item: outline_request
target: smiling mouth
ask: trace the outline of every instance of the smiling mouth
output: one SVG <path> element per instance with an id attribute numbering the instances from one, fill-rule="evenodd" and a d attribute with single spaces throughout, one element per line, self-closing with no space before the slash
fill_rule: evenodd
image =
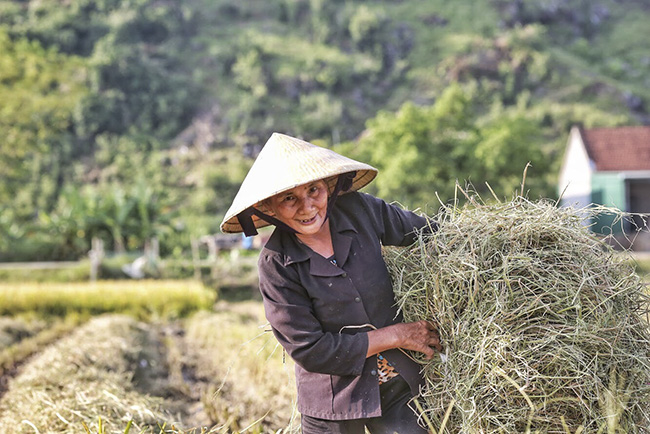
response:
<path id="1" fill-rule="evenodd" d="M 308 224 L 314 222 L 316 218 L 316 216 L 312 216 L 314 217 L 308 219 L 298 220 L 303 224 Z"/>

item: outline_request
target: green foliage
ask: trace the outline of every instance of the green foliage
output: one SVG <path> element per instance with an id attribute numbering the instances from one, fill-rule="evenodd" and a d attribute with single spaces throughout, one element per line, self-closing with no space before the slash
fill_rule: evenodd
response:
<path id="1" fill-rule="evenodd" d="M 211 213 L 225 213 L 236 193 L 239 189 L 240 184 L 251 166 L 251 161 L 240 154 L 222 151 L 213 153 L 211 158 L 196 168 L 194 182 L 200 194 L 192 194 L 189 201 L 193 210 L 204 210 Z"/>
<path id="2" fill-rule="evenodd" d="M 51 185 L 60 172 L 59 158 L 69 157 L 70 148 L 66 146 L 69 141 L 70 115 L 77 100 L 85 94 L 82 80 L 84 69 L 80 59 L 63 55 L 52 49 L 45 49 L 37 42 L 22 38 L 14 40 L 0 27 L 0 125 L 0 171 L 3 175 L 0 191 L 0 203 L 6 204 L 11 200 L 20 215 L 26 214 L 46 205 L 55 195 L 56 186 Z M 21 187 L 27 184 L 31 187 L 22 193 Z M 42 171 L 51 175 L 42 177 Z"/>
<path id="3" fill-rule="evenodd" d="M 46 229 L 50 229 L 40 221 L 23 224 L 19 224 L 20 219 L 11 222 L 8 227 L 2 227 L 1 239 L 0 261 L 5 262 L 64 260 L 75 259 L 86 254 L 89 248 L 82 239 L 73 238 L 75 228 L 66 227 L 58 228 L 51 233 Z M 69 235 L 67 238 L 61 234 Z M 8 211 L 5 215 L 11 215 Z"/>
<path id="4" fill-rule="evenodd" d="M 485 186 L 480 184 L 487 182 L 494 191 L 502 198 L 510 198 L 515 191 L 520 191 L 521 183 L 525 181 L 525 192 L 530 191 L 530 196 L 534 198 L 553 196 L 554 177 L 549 177 L 550 156 L 544 152 L 543 146 L 545 138 L 544 129 L 538 120 L 529 116 L 525 106 L 518 110 L 513 110 L 491 115 L 480 128 L 480 139 L 475 148 L 473 154 L 475 165 L 470 181 L 474 181 L 478 190 L 485 193 Z M 527 172 L 527 176 L 524 181 L 523 173 L 529 162 L 532 167 Z"/>
<path id="5" fill-rule="evenodd" d="M 455 197 L 455 183 L 474 182 L 476 191 L 485 192 L 489 189 L 484 183 L 488 182 L 497 195 L 510 196 L 521 184 L 523 171 L 529 161 L 540 174 L 544 174 L 548 160 L 541 150 L 541 127 L 536 121 L 525 116 L 525 110 L 501 113 L 497 116 L 481 118 L 477 112 L 478 101 L 471 90 L 465 90 L 457 85 L 448 88 L 432 106 L 418 107 L 408 102 L 395 114 L 383 112 L 368 122 L 366 133 L 357 143 L 343 144 L 340 149 L 345 153 L 353 155 L 378 168 L 380 172 L 378 179 L 368 188 L 379 196 L 396 200 L 409 207 L 434 206 L 439 200 L 446 201 Z M 548 195 L 552 188 L 547 180 L 538 175 L 532 183 L 534 195 Z"/>
<path id="6" fill-rule="evenodd" d="M 314 93 L 300 97 L 299 106 L 304 113 L 303 117 L 306 128 L 310 131 L 315 131 L 325 135 L 330 132 L 336 130 L 342 119 L 344 111 L 343 105 L 341 101 L 333 98 L 327 93 Z"/>
<path id="7" fill-rule="evenodd" d="M 0 1 L 0 256 L 1 260 L 70 259 L 85 256 L 92 235 L 101 236 L 111 248 L 140 249 L 148 236 L 157 235 L 163 255 L 181 255 L 189 249 L 189 237 L 215 231 L 255 154 L 273 130 L 337 145 L 362 135 L 358 151 L 352 143 L 336 148 L 380 167 L 382 173 L 373 192 L 409 204 L 436 204 L 435 192 L 448 201 L 456 180 L 473 182 L 481 190 L 487 180 L 499 195 L 507 195 L 519 185 L 524 165 L 531 160 L 527 183 L 533 196 L 550 194 L 570 125 L 607 126 L 647 122 L 650 86 L 647 75 L 647 8 L 639 3 L 607 0 L 568 2 L 483 0 L 382 2 L 303 0 L 270 0 L 236 4 L 228 1 L 162 2 L 151 0 Z"/>
<path id="8" fill-rule="evenodd" d="M 266 83 L 266 77 L 263 68 L 263 63 L 259 51 L 255 50 L 251 50 L 238 56 L 233 67 L 233 71 L 235 78 L 235 82 L 240 85 L 243 89 L 249 90 L 254 97 L 259 98 L 263 97 L 268 94 L 268 89 Z"/>
<path id="9" fill-rule="evenodd" d="M 123 250 L 129 235 L 123 232 L 134 233 L 132 242 L 138 247 L 146 238 L 159 234 L 159 212 L 144 203 L 154 204 L 163 196 L 167 196 L 166 183 L 145 185 L 141 171 L 145 165 L 153 172 L 159 171 L 148 153 L 161 148 L 160 139 L 169 139 L 188 123 L 197 90 L 192 83 L 193 76 L 180 59 L 177 47 L 191 35 L 192 14 L 180 6 L 140 0 L 136 2 L 77 0 L 63 5 L 58 2 L 29 2 L 26 9 L 14 10 L 6 19 L 8 31 L 0 30 L 0 63 L 4 66 L 0 75 L 0 99 L 7 102 L 1 106 L 0 134 L 9 138 L 0 145 L 0 170 L 7 175 L 0 186 L 0 200 L 6 204 L 12 199 L 12 210 L 0 210 L 4 220 L 13 220 L 36 231 L 27 233 L 27 238 L 19 238 L 12 224 L 1 228 L 2 256 L 11 256 L 15 250 L 26 253 L 32 249 L 51 259 L 74 258 L 88 250 L 88 241 L 94 231 L 106 228 L 118 250 Z M 112 187 L 99 187 L 110 190 L 95 210 L 104 216 L 83 216 L 82 206 L 69 209 L 70 190 L 75 183 L 87 183 L 89 167 L 74 163 L 94 153 L 98 145 L 103 147 L 104 155 L 98 154 L 99 171 Z M 121 199 L 116 180 L 134 185 L 129 193 L 134 199 Z M 48 237 L 60 247 L 52 251 L 39 239 Z M 170 184 L 177 178 L 160 174 L 149 179 L 163 178 Z M 137 215 L 133 227 L 121 227 L 134 219 L 129 215 Z M 58 50 L 73 54 L 69 56 L 59 54 Z"/>
<path id="10" fill-rule="evenodd" d="M 380 10 L 372 9 L 366 5 L 359 6 L 350 20 L 349 29 L 350 35 L 355 44 L 360 48 L 371 47 L 375 41 L 376 35 L 381 32 L 381 27 L 386 19 L 384 13 Z"/>
<path id="11" fill-rule="evenodd" d="M 567 37 L 576 36 L 590 38 L 599 30 L 599 26 L 609 17 L 610 12 L 607 7 L 607 1 L 579 0 L 551 2 L 543 0 L 525 0 L 515 3 L 502 0 L 493 1 L 501 11 L 504 24 L 510 27 L 525 25 L 531 23 L 547 23 L 555 32 L 554 38 L 558 39 Z"/>
<path id="12" fill-rule="evenodd" d="M 96 40 L 108 31 L 108 27 L 101 17 L 119 4 L 119 0 L 98 1 L 86 0 L 75 0 L 67 3 L 67 7 L 59 0 L 47 2 L 25 2 L 21 14 L 16 14 L 13 18 L 13 29 L 16 34 L 23 34 L 31 39 L 35 39 L 44 45 L 56 47 L 61 52 L 72 54 L 89 55 Z"/>
<path id="13" fill-rule="evenodd" d="M 82 101 L 75 120 L 81 136 L 91 138 L 95 135 L 105 132 L 122 134 L 134 129 L 139 132 L 151 134 L 157 137 L 170 138 L 188 123 L 190 117 L 192 99 L 197 95 L 191 80 L 191 75 L 183 69 L 181 61 L 169 54 L 161 47 L 157 47 L 143 41 L 137 45 L 127 41 L 120 43 L 118 35 L 111 33 L 97 42 L 91 61 L 90 85 L 93 92 L 87 99 Z"/>
<path id="14" fill-rule="evenodd" d="M 57 207 L 51 215 L 42 214 L 43 224 L 50 228 L 50 232 L 58 232 L 62 241 L 66 244 L 73 244 L 76 238 L 82 238 L 88 241 L 94 237 L 104 238 L 112 244 L 108 246 L 120 253 L 125 252 L 127 245 L 131 248 L 141 246 L 145 240 L 164 234 L 168 225 L 164 202 L 158 197 L 154 187 L 141 177 L 133 184 L 126 186 L 116 183 L 99 184 L 98 186 L 85 186 L 82 190 L 66 189 L 62 194 Z"/>

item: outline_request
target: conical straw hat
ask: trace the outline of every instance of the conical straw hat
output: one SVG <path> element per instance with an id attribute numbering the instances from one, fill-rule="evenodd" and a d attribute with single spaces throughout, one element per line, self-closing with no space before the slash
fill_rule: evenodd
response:
<path id="1" fill-rule="evenodd" d="M 371 166 L 340 155 L 333 151 L 290 136 L 278 133 L 273 133 L 258 156 L 241 185 L 237 194 L 221 225 L 221 231 L 229 233 L 235 233 L 244 231 L 236 217 L 241 212 L 276 194 L 306 183 L 350 172 L 356 172 L 352 185 L 348 192 L 358 190 L 372 181 L 377 174 L 377 170 Z M 253 215 L 253 221 L 256 228 L 264 227 L 270 224 Z"/>

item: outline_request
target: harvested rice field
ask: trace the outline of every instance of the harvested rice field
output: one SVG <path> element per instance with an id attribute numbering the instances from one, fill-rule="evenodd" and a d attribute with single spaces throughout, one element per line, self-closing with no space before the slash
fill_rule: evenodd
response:
<path id="1" fill-rule="evenodd" d="M 106 283 L 112 298 L 120 298 L 120 285 L 130 285 L 126 295 L 135 303 L 126 309 L 131 315 L 122 314 L 112 307 L 93 315 L 87 313 L 98 308 L 89 300 L 79 303 L 78 313 L 68 309 L 65 316 L 44 315 L 43 300 L 37 302 L 39 315 L 27 313 L 26 304 L 21 301 L 21 315 L 0 317 L 0 434 L 37 433 L 256 433 L 296 431 L 294 404 L 293 364 L 285 360 L 272 335 L 267 329 L 260 301 L 216 302 L 196 283 L 143 282 L 142 291 L 159 298 L 174 300 L 176 308 L 168 312 L 156 307 L 156 299 L 145 309 L 138 305 L 142 299 L 130 297 L 138 282 Z M 54 292 L 61 289 L 60 285 L 38 284 L 38 288 L 49 293 L 49 303 L 56 306 Z M 36 287 L 25 284 L 31 299 L 39 300 Z M 8 288 L 2 286 L 6 300 Z M 80 291 L 78 286 L 66 290 Z"/>
<path id="2" fill-rule="evenodd" d="M 650 433 L 650 335 L 648 309 L 648 262 L 616 253 L 587 231 L 577 214 L 545 202 L 532 202 L 519 198 L 510 203 L 476 204 L 462 208 L 445 208 L 435 217 L 441 226 L 434 235 L 423 235 L 411 249 L 386 249 L 386 259 L 393 276 L 398 303 L 407 320 L 429 319 L 438 323 L 445 354 L 430 361 L 421 360 L 427 385 L 417 403 L 423 423 L 437 434 L 477 433 L 584 434 Z M 190 433 L 299 433 L 293 366 L 268 329 L 260 300 L 219 301 L 214 292 L 193 281 L 122 281 L 91 284 L 0 283 L 0 434 L 64 433 Z"/>

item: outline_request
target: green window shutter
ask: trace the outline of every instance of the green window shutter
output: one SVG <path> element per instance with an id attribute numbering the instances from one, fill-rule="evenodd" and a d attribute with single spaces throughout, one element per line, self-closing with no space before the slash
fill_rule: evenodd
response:
<path id="1" fill-rule="evenodd" d="M 597 173 L 592 174 L 592 203 L 609 207 L 616 208 L 622 211 L 626 211 L 626 202 L 625 179 L 619 172 L 603 173 Z M 603 234 L 616 233 L 621 233 L 623 228 L 620 222 L 616 222 L 616 216 L 613 214 L 603 214 L 594 219 L 592 231 Z"/>

